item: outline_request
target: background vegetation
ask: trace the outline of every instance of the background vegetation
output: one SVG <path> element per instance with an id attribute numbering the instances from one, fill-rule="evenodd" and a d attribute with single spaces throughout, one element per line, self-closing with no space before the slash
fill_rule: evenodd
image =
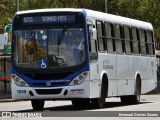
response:
<path id="1" fill-rule="evenodd" d="M 139 19 L 140 20 L 150 22 L 153 24 L 154 28 L 155 36 L 157 43 L 160 43 L 160 1 L 158 0 L 106 0 L 107 2 L 107 12 L 113 14 L 119 15 L 135 19 Z M 76 8 L 84 8 L 91 9 L 99 11 L 105 12 L 105 0 L 19 0 L 20 2 L 20 10 L 40 9 L 41 8 L 63 8 L 67 7 Z M 11 23 L 13 17 L 16 11 L 16 0 L 0 0 L 0 28 L 3 29 L 5 25 L 6 24 Z"/>

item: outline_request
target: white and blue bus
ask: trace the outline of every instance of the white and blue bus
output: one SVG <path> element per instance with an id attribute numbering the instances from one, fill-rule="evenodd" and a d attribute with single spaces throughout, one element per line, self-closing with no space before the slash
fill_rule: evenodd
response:
<path id="1" fill-rule="evenodd" d="M 84 9 L 43 9 L 37 10 L 21 11 L 16 13 L 13 20 L 12 43 L 12 100 L 31 100 L 32 107 L 36 110 L 43 109 L 46 100 L 71 100 L 73 105 L 77 106 L 82 105 L 88 105 L 90 104 L 98 108 L 102 108 L 105 102 L 105 98 L 110 97 L 120 97 L 123 103 L 131 103 L 135 104 L 140 102 L 140 95 L 148 92 L 157 87 L 156 70 L 156 62 L 153 29 L 152 25 L 149 23 L 105 13 Z"/>

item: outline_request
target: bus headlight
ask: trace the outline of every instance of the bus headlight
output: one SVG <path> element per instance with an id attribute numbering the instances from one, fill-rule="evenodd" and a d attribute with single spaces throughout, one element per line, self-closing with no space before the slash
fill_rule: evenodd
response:
<path id="1" fill-rule="evenodd" d="M 83 73 L 79 75 L 71 81 L 69 85 L 71 86 L 74 85 L 78 85 L 84 82 L 84 81 L 88 75 L 88 72 L 83 72 Z"/>
<path id="2" fill-rule="evenodd" d="M 24 80 L 17 76 L 13 74 L 12 73 L 11 78 L 17 86 L 24 87 L 29 87 L 29 86 Z"/>

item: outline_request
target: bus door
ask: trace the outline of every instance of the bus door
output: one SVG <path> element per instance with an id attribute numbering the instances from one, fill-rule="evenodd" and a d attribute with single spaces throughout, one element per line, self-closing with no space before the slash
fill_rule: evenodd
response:
<path id="1" fill-rule="evenodd" d="M 98 61 L 97 43 L 96 37 L 96 33 L 97 35 L 96 30 L 93 25 L 89 24 L 87 25 L 88 29 L 88 34 L 89 48 L 90 65 L 90 78 L 91 80 L 98 79 L 100 78 L 98 78 L 99 74 Z"/>

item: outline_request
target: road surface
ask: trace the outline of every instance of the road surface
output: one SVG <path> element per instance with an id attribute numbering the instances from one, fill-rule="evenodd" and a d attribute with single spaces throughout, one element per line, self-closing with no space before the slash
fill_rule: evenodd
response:
<path id="1" fill-rule="evenodd" d="M 124 105 L 121 103 L 119 98 L 107 98 L 106 101 L 105 105 L 103 109 L 95 109 L 92 107 L 81 107 L 77 108 L 73 107 L 70 101 L 46 101 L 45 104 L 44 111 L 35 111 L 32 109 L 30 101 L 17 101 L 11 102 L 13 101 L 7 102 L 0 102 L 0 107 L 1 115 L 3 111 L 8 112 L 13 112 L 11 113 L 16 117 L 11 119 L 22 119 L 21 117 L 26 120 L 31 118 L 26 118 L 25 115 L 30 116 L 32 117 L 37 115 L 39 117 L 33 118 L 36 120 L 46 120 L 50 119 L 63 120 L 70 120 L 74 119 L 78 120 L 80 119 L 91 120 L 95 119 L 110 120 L 131 120 L 129 119 L 136 120 L 159 120 L 160 118 L 160 95 L 156 94 L 158 95 L 142 95 L 141 98 L 141 103 L 137 105 Z M 0 120 L 10 120 L 10 118 L 8 117 L 1 117 Z M 38 118 L 41 116 L 45 116 L 46 117 Z M 17 115 L 21 116 L 17 118 L 16 115 Z M 74 116 L 79 116 L 77 117 L 72 117 Z M 127 116 L 132 116 L 130 117 L 125 117 Z M 107 116 L 111 116 L 112 117 L 107 117 Z"/>

